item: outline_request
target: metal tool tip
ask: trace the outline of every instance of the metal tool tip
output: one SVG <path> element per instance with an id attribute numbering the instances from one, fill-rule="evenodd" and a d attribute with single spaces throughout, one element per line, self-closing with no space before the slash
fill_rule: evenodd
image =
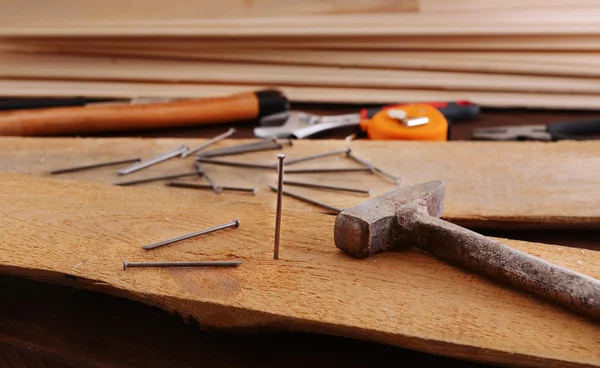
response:
<path id="1" fill-rule="evenodd" d="M 277 192 L 278 191 L 276 187 L 269 185 L 269 187 L 273 192 Z"/>
<path id="2" fill-rule="evenodd" d="M 232 221 L 237 229 L 238 226 L 239 228 L 239 221 L 236 217 L 236 219 L 232 219 L 234 220 Z"/>
<path id="3" fill-rule="evenodd" d="M 229 134 L 233 134 L 232 135 L 237 133 L 237 130 L 234 128 L 230 128 L 228 132 Z"/>
<path id="4" fill-rule="evenodd" d="M 223 188 L 221 187 L 215 187 L 214 190 L 216 194 L 221 194 L 223 192 Z"/>
<path id="5" fill-rule="evenodd" d="M 240 260 L 236 261 L 235 260 L 235 265 L 236 267 L 242 264 L 244 261 Z"/>
<path id="6" fill-rule="evenodd" d="M 394 180 L 395 184 L 400 185 L 402 180 L 401 179 L 400 177 L 396 177 Z"/>
<path id="7" fill-rule="evenodd" d="M 347 148 L 345 152 L 346 155 L 350 155 L 352 151 L 350 148 Z"/>
<path id="8" fill-rule="evenodd" d="M 280 153 L 275 156 L 280 160 L 284 159 L 286 156 L 287 155 L 283 154 Z"/>
<path id="9" fill-rule="evenodd" d="M 123 270 L 126 270 L 128 266 L 128 264 L 126 260 L 124 260 L 123 263 Z"/>
<path id="10" fill-rule="evenodd" d="M 252 194 L 255 195 L 257 195 L 258 192 L 258 188 L 253 188 Z"/>

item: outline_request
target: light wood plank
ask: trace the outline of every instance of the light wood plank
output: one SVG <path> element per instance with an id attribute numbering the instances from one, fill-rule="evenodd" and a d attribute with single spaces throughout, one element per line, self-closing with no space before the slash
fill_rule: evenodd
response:
<path id="1" fill-rule="evenodd" d="M 281 261 L 272 261 L 274 195 L 270 205 L 251 205 L 242 201 L 198 194 L 161 192 L 55 180 L 15 174 L 1 174 L 3 189 L 0 193 L 3 230 L 0 234 L 0 272 L 76 286 L 141 301 L 200 322 L 203 326 L 234 330 L 279 329 L 341 335 L 405 347 L 431 353 L 512 366 L 559 367 L 600 367 L 600 330 L 596 324 L 543 302 L 442 263 L 422 253 L 410 251 L 384 253 L 365 260 L 355 260 L 343 255 L 332 244 L 333 217 L 310 213 L 299 213 L 284 207 Z M 511 246 L 594 277 L 600 277 L 596 264 L 600 261 L 599 252 L 501 239 Z M 244 263 L 237 269 L 134 269 L 123 271 L 121 265 L 124 261 L 242 259 Z M 173 245 L 150 253 L 139 248 L 147 243 L 230 220 L 235 217 L 240 219 L 240 228 Z"/>
<path id="2" fill-rule="evenodd" d="M 445 217 L 453 221 L 474 226 L 486 226 L 495 221 L 497 226 L 505 227 L 521 226 L 539 228 L 549 227 L 600 228 L 600 172 L 596 169 L 600 163 L 600 143 L 591 141 L 547 143 L 527 142 L 451 142 L 366 141 L 352 141 L 350 147 L 354 153 L 387 171 L 402 177 L 402 186 L 438 179 L 446 183 Z M 0 139 L 0 171 L 46 175 L 50 170 L 139 156 L 149 158 L 185 143 L 192 148 L 204 140 L 190 139 L 111 139 L 15 138 L 5 137 Z M 257 197 L 243 194 L 224 193 L 222 198 L 241 198 L 252 203 L 271 204 L 273 196 L 268 187 L 276 182 L 276 171 L 245 169 L 204 164 L 218 185 L 258 187 Z M 111 184 L 126 180 L 189 171 L 194 168 L 193 156 L 185 159 L 175 159 L 124 177 L 117 176 L 115 167 L 61 175 L 62 178 Z M 358 187 L 371 190 L 374 196 L 397 187 L 389 179 L 365 173 L 315 175 L 311 174 L 288 175 L 289 179 L 333 185 Z M 291 159 L 312 154 L 343 149 L 348 146 L 341 140 L 315 141 L 303 140 L 281 150 Z M 343 208 L 361 203 L 366 197 L 359 195 L 289 187 L 291 191 Z M 356 163 L 340 155 L 333 157 L 295 165 L 289 168 L 358 167 Z M 257 163 L 274 164 L 276 151 L 268 151 L 216 159 Z M 195 196 L 196 191 L 165 187 L 161 181 L 142 186 L 169 192 L 184 192 Z M 312 206 L 290 199 L 286 205 L 295 210 L 321 211 Z M 225 141 L 214 148 L 244 142 L 238 139 Z M 191 177 L 190 181 L 204 182 Z"/>
<path id="3" fill-rule="evenodd" d="M 168 2 L 153 0 L 130 0 L 126 3 L 116 0 L 106 0 L 101 2 L 86 0 L 65 0 L 49 3 L 32 0 L 3 0 L 3 10 L 0 14 L 0 22 L 6 25 L 10 24 L 17 25 L 55 22 L 58 18 L 62 21 L 95 22 L 161 21 L 176 20 L 182 21 L 204 19 L 253 18 L 285 16 L 291 14 L 298 16 L 363 13 L 416 11 L 418 7 L 418 0 L 348 0 L 344 1 L 320 0 L 288 0 L 284 2 L 273 0 L 255 0 L 250 2 L 242 0 L 208 1 L 200 1 L 176 0 Z"/>
<path id="4" fill-rule="evenodd" d="M 138 43 L 136 47 L 127 47 L 123 48 L 79 45 L 72 45 L 40 48 L 32 52 L 61 53 L 102 57 L 110 56 L 119 57 L 174 59 L 225 62 L 265 63 L 279 65 L 299 65 L 381 69 L 403 69 L 425 71 L 446 71 L 558 76 L 593 77 L 600 77 L 600 53 L 522 52 L 497 52 L 429 51 L 416 52 L 412 51 L 368 51 L 338 50 L 252 49 L 248 48 L 234 49 L 185 49 L 145 46 Z"/>
<path id="5" fill-rule="evenodd" d="M 76 21 L 46 22 L 40 21 L 36 24 L 16 25 L 8 24 L 0 29 L 0 36 L 8 37 L 23 36 L 205 36 L 237 37 L 326 36 L 371 36 L 464 35 L 596 35 L 600 33 L 600 24 L 596 21 L 600 16 L 600 7 L 594 5 L 561 9 L 524 9 L 482 12 L 474 16 L 468 13 L 458 14 L 449 17 L 444 13 L 421 13 L 417 12 L 397 13 L 377 13 L 361 15 L 318 15 L 307 17 L 295 16 L 267 18 L 242 18 L 222 20 L 183 20 L 179 19 L 126 21 Z"/>
<path id="6" fill-rule="evenodd" d="M 321 66 L 272 65 L 231 63 L 219 62 L 124 58 L 91 56 L 5 54 L 0 65 L 0 78 L 91 80 L 188 82 L 226 84 L 248 84 L 337 87 L 395 88 L 514 92 L 536 92 L 561 93 L 600 94 L 600 85 L 599 80 L 592 78 L 542 76 L 447 72 L 408 70 L 388 70 L 361 68 L 340 68 Z"/>
<path id="7" fill-rule="evenodd" d="M 437 35 L 432 37 L 415 35 L 406 37 L 386 37 L 382 36 L 372 37 L 359 36 L 349 37 L 283 37 L 261 38 L 246 37 L 242 38 L 219 37 L 86 37 L 79 35 L 75 37 L 29 37 L 3 38 L 2 42 L 21 47 L 28 46 L 38 47 L 54 45 L 66 47 L 73 45 L 82 46 L 90 45 L 117 48 L 132 48 L 151 43 L 157 47 L 189 50 L 206 49 L 238 49 L 242 48 L 263 49 L 279 48 L 284 49 L 358 49 L 375 50 L 379 49 L 400 50 L 470 50 L 545 51 L 600 51 L 600 39 L 596 36 L 567 36 L 561 35 L 537 36 L 501 36 L 489 35 L 455 36 Z"/>
<path id="8" fill-rule="evenodd" d="M 48 80 L 0 80 L 0 96 L 7 97 L 70 97 L 77 96 L 109 98 L 158 97 L 197 98 L 221 96 L 267 88 L 278 88 L 292 101 L 301 102 L 364 104 L 367 103 L 382 104 L 448 100 L 469 100 L 482 106 L 497 107 L 518 107 L 556 109 L 584 109 L 597 110 L 600 105 L 600 96 L 593 95 L 545 93 L 486 92 L 482 91 L 452 91 L 408 89 L 345 88 L 288 86 L 284 85 L 225 85 L 182 83 L 158 83 L 78 81 Z"/>

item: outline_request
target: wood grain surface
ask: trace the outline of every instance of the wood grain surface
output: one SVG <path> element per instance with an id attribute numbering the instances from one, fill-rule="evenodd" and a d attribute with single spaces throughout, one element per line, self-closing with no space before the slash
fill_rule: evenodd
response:
<path id="1" fill-rule="evenodd" d="M 345 336 L 395 345 L 426 352 L 478 361 L 525 366 L 600 366 L 600 330 L 597 324 L 533 298 L 445 264 L 416 251 L 389 252 L 364 260 L 351 259 L 338 252 L 332 242 L 333 217 L 316 213 L 298 212 L 284 205 L 281 261 L 272 260 L 274 195 L 269 205 L 197 193 L 194 201 L 188 193 L 169 193 L 137 188 L 125 188 L 44 178 L 35 175 L 1 174 L 3 189 L 0 194 L 3 231 L 0 235 L 0 272 L 72 285 L 141 301 L 198 321 L 204 326 L 230 330 L 284 329 Z M 596 278 L 600 277 L 597 265 L 600 260 L 600 252 L 499 239 L 510 246 Z M 123 271 L 121 262 L 125 261 L 210 260 L 241 259 L 245 262 L 237 269 L 132 269 Z M 232 220 L 240 219 L 241 227 L 149 252 L 139 248 L 151 242 Z"/>
<path id="2" fill-rule="evenodd" d="M 600 144 L 592 141 L 547 143 L 533 142 L 447 142 L 370 141 L 361 140 L 349 143 L 353 154 L 402 178 L 402 186 L 433 180 L 444 180 L 446 187 L 444 218 L 457 223 L 474 227 L 481 226 L 543 228 L 577 228 L 600 229 L 600 173 L 596 169 L 600 163 Z M 191 148 L 205 141 L 198 139 L 89 138 L 83 139 L 59 138 L 17 138 L 5 137 L 0 139 L 0 171 L 46 175 L 52 170 L 135 157 L 146 159 L 186 144 Z M 258 170 L 203 164 L 212 179 L 220 186 L 255 187 L 259 190 L 256 196 L 232 193 L 211 194 L 221 199 L 235 198 L 248 203 L 272 205 L 273 194 L 267 187 L 276 183 L 276 170 Z M 173 159 L 132 174 L 121 176 L 115 174 L 119 166 L 59 175 L 64 179 L 112 184 L 123 181 L 176 173 L 187 172 L 194 168 L 194 157 Z M 395 188 L 393 181 L 379 175 L 366 173 L 288 174 L 285 179 L 332 185 L 370 189 L 373 196 Z M 276 163 L 275 154 L 281 152 L 287 154 L 289 160 L 313 154 L 343 149 L 348 145 L 342 140 L 297 140 L 292 147 L 286 146 L 280 150 L 214 158 L 222 160 L 272 164 Z M 363 195 L 295 187 L 285 187 L 290 191 L 342 208 L 357 204 L 368 198 Z M 287 169 L 357 167 L 361 166 L 342 155 L 291 165 Z M 204 195 L 195 190 L 165 187 L 164 182 L 153 182 L 142 186 L 169 192 L 180 192 L 193 198 Z M 286 205 L 290 209 L 309 212 L 321 211 L 311 205 L 289 198 Z M 243 143 L 250 140 L 231 139 L 220 143 L 213 148 Z M 206 183 L 202 178 L 180 178 L 183 181 Z"/>
<path id="3" fill-rule="evenodd" d="M 300 103 L 367 104 L 393 104 L 415 102 L 469 100 L 484 107 L 517 107 L 555 109 L 578 109 L 595 110 L 600 104 L 600 97 L 596 95 L 575 94 L 472 91 L 452 91 L 417 89 L 396 89 L 317 87 L 279 85 L 275 87 L 284 93 L 292 102 Z M 74 97 L 81 96 L 93 98 L 125 98 L 146 97 L 203 98 L 223 96 L 274 87 L 266 84 L 256 85 L 235 85 L 187 83 L 85 81 L 10 79 L 0 79 L 0 97 Z"/>

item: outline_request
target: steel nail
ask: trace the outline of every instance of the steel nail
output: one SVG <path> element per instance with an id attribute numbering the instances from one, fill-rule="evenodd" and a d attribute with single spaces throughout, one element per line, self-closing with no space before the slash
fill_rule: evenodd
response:
<path id="1" fill-rule="evenodd" d="M 254 152 L 272 150 L 281 149 L 283 146 L 279 143 L 271 141 L 270 142 L 260 143 L 245 147 L 234 149 L 222 151 L 212 152 L 214 151 L 206 151 L 197 156 L 205 158 L 208 157 L 212 157 L 232 155 Z"/>
<path id="2" fill-rule="evenodd" d="M 290 165 L 293 164 L 312 160 L 326 157 L 341 154 L 348 154 L 352 151 L 350 149 L 346 149 L 344 150 L 339 150 L 313 155 L 295 159 L 289 160 L 286 163 L 286 165 Z"/>
<path id="3" fill-rule="evenodd" d="M 283 185 L 284 162 L 286 155 L 282 154 L 277 154 L 278 164 L 278 180 L 277 195 L 275 227 L 274 246 L 274 259 L 279 260 L 280 237 L 281 225 L 282 199 Z"/>
<path id="4" fill-rule="evenodd" d="M 216 194 L 220 194 L 222 192 L 222 188 L 221 187 L 216 185 L 216 184 L 209 175 L 207 175 L 202 165 L 198 162 L 196 162 L 197 169 L 199 173 L 201 173 L 208 182 Z"/>
<path id="5" fill-rule="evenodd" d="M 192 176 L 202 176 L 203 174 L 196 171 L 193 172 L 189 172 L 177 174 L 168 175 L 152 177 L 135 180 L 114 183 L 113 185 L 122 186 L 127 186 L 145 183 L 163 180 L 175 179 L 178 178 Z"/>
<path id="6" fill-rule="evenodd" d="M 266 169 L 272 170 L 277 167 L 274 165 L 268 165 L 254 164 L 239 162 L 230 161 L 214 160 L 200 157 L 195 160 L 202 163 L 210 164 L 226 166 L 239 167 L 247 168 Z"/>
<path id="7" fill-rule="evenodd" d="M 342 209 L 337 208 L 333 206 L 299 195 L 288 191 L 282 190 L 281 193 L 285 195 L 289 196 L 313 205 L 326 209 L 333 212 L 337 214 L 338 213 L 342 211 Z M 279 196 L 280 192 L 277 188 L 270 186 L 271 190 L 278 193 Z"/>
<path id="8" fill-rule="evenodd" d="M 209 189 L 213 190 L 213 187 L 209 185 L 193 183 L 175 182 L 171 181 L 164 184 L 168 186 L 183 188 L 198 189 Z M 220 188 L 224 191 L 229 191 L 246 192 L 255 195 L 257 194 L 257 188 L 248 188 L 238 187 L 224 186 Z"/>
<path id="9" fill-rule="evenodd" d="M 136 162 L 140 162 L 142 160 L 139 158 L 131 158 L 133 159 L 128 159 L 116 161 L 103 162 L 89 165 L 73 167 L 61 169 L 53 170 L 48 173 L 53 175 L 67 173 L 80 171 L 116 165 Z"/>
<path id="10" fill-rule="evenodd" d="M 333 173 L 356 172 L 368 172 L 373 173 L 374 169 L 367 167 L 362 168 L 342 168 L 320 169 L 304 169 L 290 170 L 286 170 L 286 174 L 293 174 L 314 173 Z"/>
<path id="11" fill-rule="evenodd" d="M 143 249 L 150 250 L 155 249 L 159 247 L 177 242 L 183 240 L 206 234 L 214 232 L 220 230 L 230 228 L 235 228 L 239 227 L 239 220 L 235 219 L 228 223 L 216 226 L 202 230 L 184 235 L 166 240 L 142 247 Z"/>
<path id="12" fill-rule="evenodd" d="M 382 170 L 382 169 L 376 167 L 368 162 L 353 155 L 349 152 L 348 154 L 347 152 L 347 157 L 361 164 L 362 165 L 367 167 L 376 172 L 393 180 L 396 184 L 400 184 L 401 182 L 401 178 Z"/>
<path id="13" fill-rule="evenodd" d="M 236 267 L 243 263 L 243 261 L 215 261 L 193 262 L 131 262 L 123 261 L 123 270 L 130 268 L 155 267 L 202 267 L 200 268 L 209 267 Z"/>
<path id="14" fill-rule="evenodd" d="M 181 158 L 185 158 L 193 154 L 210 146 L 231 136 L 235 134 L 236 133 L 236 129 L 231 127 L 228 131 L 217 136 L 192 149 L 188 149 L 188 150 L 182 153 Z"/>
<path id="15" fill-rule="evenodd" d="M 361 189 L 355 188 L 344 187 L 324 185 L 315 183 L 311 183 L 291 181 L 284 181 L 284 184 L 294 186 L 305 187 L 310 188 L 330 190 L 343 191 L 363 194 L 370 195 L 370 190 Z"/>
<path id="16" fill-rule="evenodd" d="M 187 150 L 187 146 L 182 145 L 176 149 L 155 157 L 139 163 L 125 168 L 116 172 L 120 175 L 124 175 L 129 174 L 133 172 L 138 171 L 151 166 L 167 160 L 172 158 L 178 156 Z"/>

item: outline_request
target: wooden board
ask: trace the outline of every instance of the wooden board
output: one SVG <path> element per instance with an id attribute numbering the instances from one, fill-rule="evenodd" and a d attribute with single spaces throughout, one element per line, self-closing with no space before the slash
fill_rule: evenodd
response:
<path id="1" fill-rule="evenodd" d="M 210 19 L 206 20 L 167 19 L 94 21 L 80 20 L 42 21 L 25 24 L 7 24 L 0 28 L 0 37 L 43 36 L 218 36 L 222 37 L 341 36 L 372 36 L 467 35 L 597 35 L 600 31 L 597 20 L 600 15 L 600 8 L 596 4 L 569 8 L 513 9 L 477 13 L 477 17 L 469 12 L 454 14 L 450 17 L 445 12 L 427 13 L 412 12 L 355 14 L 317 15 L 308 17 L 293 15 L 265 18 Z"/>
<path id="2" fill-rule="evenodd" d="M 600 53 L 565 52 L 506 52 L 424 51 L 420 52 L 387 50 L 383 51 L 334 50 L 270 49 L 259 48 L 255 49 L 199 49 L 191 42 L 186 49 L 153 44 L 140 44 L 124 47 L 75 44 L 60 46 L 44 45 L 36 49 L 22 52 L 80 55 L 102 57 L 121 57 L 194 60 L 198 61 L 237 62 L 282 65 L 302 65 L 353 68 L 388 69 L 402 69 L 426 71 L 450 71 L 476 73 L 499 73 L 533 75 L 599 77 Z"/>
<path id="3" fill-rule="evenodd" d="M 468 91 L 452 91 L 408 89 L 343 88 L 327 87 L 309 87 L 278 85 L 230 85 L 181 83 L 117 82 L 46 80 L 36 80 L 0 79 L 0 97 L 75 97 L 82 96 L 94 98 L 172 97 L 179 98 L 201 98 L 221 96 L 267 88 L 276 88 L 282 91 L 290 101 L 299 102 L 364 104 L 368 103 L 381 104 L 396 104 L 401 103 L 446 100 L 448 101 L 469 100 L 483 107 L 519 107 L 553 109 L 584 109 L 597 110 L 600 105 L 600 96 L 579 94 L 535 93 Z"/>
<path id="4" fill-rule="evenodd" d="M 137 47 L 141 44 L 154 44 L 158 46 L 183 48 L 187 50 L 192 49 L 239 49 L 243 48 L 258 49 L 318 49 L 322 50 L 343 49 L 386 50 L 456 50 L 557 51 L 600 51 L 600 41 L 597 36 L 583 35 L 571 36 L 557 35 L 543 36 L 539 35 L 533 36 L 497 36 L 493 35 L 477 36 L 404 36 L 387 37 L 383 36 L 371 37 L 366 36 L 344 37 L 286 37 L 258 38 L 246 37 L 242 38 L 222 37 L 161 37 L 157 35 L 153 37 L 128 37 L 124 36 L 116 37 L 86 37 L 82 36 L 72 37 L 30 37 L 0 38 L 3 44 L 10 44 L 21 48 L 57 45 L 63 46 L 74 45 L 82 45 L 101 46 L 119 48 Z"/>
<path id="5" fill-rule="evenodd" d="M 548 143 L 526 142 L 444 142 L 352 141 L 350 147 L 355 154 L 392 173 L 401 176 L 403 186 L 431 180 L 443 180 L 446 184 L 446 193 L 444 217 L 455 222 L 472 226 L 531 227 L 600 228 L 600 172 L 596 169 L 600 163 L 600 143 L 591 141 Z M 46 175 L 50 170 L 139 156 L 149 158 L 184 144 L 193 147 L 204 141 L 196 139 L 135 139 L 119 138 L 109 139 L 19 138 L 0 138 L 0 171 Z M 256 197 L 244 194 L 223 193 L 219 198 L 234 198 L 257 204 L 272 203 L 273 194 L 267 188 L 276 181 L 275 171 L 237 168 L 205 164 L 206 170 L 219 185 L 257 187 L 259 192 Z M 185 159 L 174 159 L 126 176 L 117 176 L 115 167 L 61 175 L 63 178 L 109 184 L 132 179 L 189 171 L 194 168 L 194 158 L 190 157 Z M 286 179 L 371 189 L 373 196 L 395 188 L 395 184 L 382 176 L 365 173 L 347 173 L 343 174 L 287 174 Z M 343 140 L 302 140 L 280 150 L 291 159 L 317 153 L 343 149 L 347 147 Z M 342 208 L 358 204 L 367 198 L 362 195 L 337 193 L 289 186 L 289 190 Z M 360 167 L 354 162 L 340 155 L 334 157 L 291 165 L 287 168 Z M 228 156 L 215 159 L 258 163 L 275 163 L 276 150 L 236 156 Z M 167 192 L 186 193 L 191 196 L 201 195 L 194 190 L 165 187 L 162 181 L 143 185 Z M 320 212 L 318 208 L 289 198 L 286 207 L 299 211 Z M 215 147 L 237 144 L 246 140 L 227 140 Z M 185 180 L 204 183 L 201 179 L 190 178 Z"/>
<path id="6" fill-rule="evenodd" d="M 209 83 L 218 84 L 254 84 L 330 87 L 347 87 L 450 90 L 475 91 L 596 94 L 600 94 L 600 82 L 595 78 L 589 78 L 473 73 L 357 68 L 344 68 L 321 66 L 272 65 L 252 63 L 170 60 L 116 57 L 51 55 L 4 54 L 0 66 L 0 78 L 7 78 L 115 81 Z"/>
<path id="7" fill-rule="evenodd" d="M 131 0 L 124 4 L 118 0 L 108 0 L 101 2 L 86 0 L 63 0 L 58 3 L 40 3 L 34 0 L 3 0 L 4 10 L 0 15 L 0 21 L 4 24 L 20 25 L 34 23 L 54 22 L 58 19 L 83 22 L 94 21 L 150 21 L 213 19 L 268 17 L 285 16 L 291 14 L 302 16 L 311 16 L 321 14 L 344 14 L 382 12 L 394 12 L 413 11 L 418 8 L 418 0 L 379 0 L 375 1 L 361 0 L 339 1 L 305 0 L 297 1 L 255 0 L 251 2 L 240 0 L 228 0 L 216 2 L 202 1 L 177 0 L 167 3 L 161 1 Z"/>
<path id="8" fill-rule="evenodd" d="M 332 244 L 333 217 L 291 210 L 284 201 L 281 260 L 272 261 L 274 194 L 268 203 L 252 205 L 241 200 L 203 194 L 171 193 L 50 179 L 18 174 L 1 174 L 3 189 L 0 193 L 3 230 L 0 234 L 0 272 L 47 281 L 67 284 L 141 301 L 200 322 L 201 326 L 234 330 L 281 329 L 339 335 L 380 342 L 436 354 L 513 366 L 562 367 L 583 367 L 600 366 L 600 330 L 597 324 L 533 298 L 447 265 L 419 252 L 407 251 L 380 254 L 365 260 L 356 260 L 343 255 Z M 499 239 L 508 245 L 597 278 L 600 274 L 596 266 L 600 260 L 600 252 Z M 245 261 L 238 269 L 138 269 L 122 270 L 122 261 L 218 260 L 241 259 Z M 240 228 L 172 245 L 149 253 L 139 248 L 151 242 L 230 220 L 234 217 L 240 220 Z"/>

